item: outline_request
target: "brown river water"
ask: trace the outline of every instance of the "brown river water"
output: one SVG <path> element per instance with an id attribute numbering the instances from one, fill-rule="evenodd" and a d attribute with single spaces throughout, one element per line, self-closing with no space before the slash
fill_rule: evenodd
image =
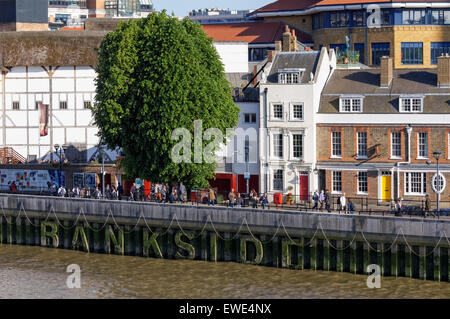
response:
<path id="1" fill-rule="evenodd" d="M 442 283 L 415 279 L 382 277 L 380 289 L 369 289 L 366 285 L 367 276 L 332 272 L 304 270 L 293 270 L 220 262 L 216 263 L 200 261 L 163 260 L 150 258 L 95 254 L 88 254 L 76 251 L 25 246 L 4 245 L 0 246 L 0 298 L 168 298 L 172 299 L 181 298 L 191 299 L 204 298 L 365 298 L 450 298 L 450 283 Z M 66 270 L 69 264 L 79 264 L 81 271 L 81 288 L 67 288 L 66 281 L 69 274 Z"/>

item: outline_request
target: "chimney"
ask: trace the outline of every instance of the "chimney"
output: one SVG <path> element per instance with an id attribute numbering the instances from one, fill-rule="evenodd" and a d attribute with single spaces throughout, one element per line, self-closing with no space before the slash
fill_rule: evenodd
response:
<path id="1" fill-rule="evenodd" d="M 291 35 L 289 26 L 287 24 L 285 27 L 285 31 L 282 36 L 282 51 L 285 52 L 290 52 L 291 46 L 291 39 L 292 35 Z"/>
<path id="2" fill-rule="evenodd" d="M 268 61 L 266 62 L 273 62 L 275 55 L 275 51 L 271 50 L 269 51 L 268 52 Z"/>
<path id="3" fill-rule="evenodd" d="M 450 86 L 450 57 L 447 52 L 445 56 L 443 55 L 437 58 L 438 62 L 437 73 L 438 71 L 438 87 L 445 88 L 449 88 Z"/>
<path id="4" fill-rule="evenodd" d="M 382 58 L 381 56 L 381 65 L 380 82 L 380 86 L 383 87 L 389 87 L 393 78 L 393 58 L 387 56 L 383 56 Z"/>
<path id="5" fill-rule="evenodd" d="M 275 41 L 275 51 L 282 51 L 282 42 L 280 41 Z"/>

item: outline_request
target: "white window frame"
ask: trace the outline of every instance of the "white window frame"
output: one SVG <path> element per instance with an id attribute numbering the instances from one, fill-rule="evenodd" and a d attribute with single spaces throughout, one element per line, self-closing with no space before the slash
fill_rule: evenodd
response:
<path id="1" fill-rule="evenodd" d="M 424 97 L 422 96 L 400 96 L 399 99 L 399 112 L 402 113 L 423 113 L 423 105 Z M 420 100 L 420 110 L 413 110 L 413 101 L 416 100 Z M 404 107 L 404 103 L 407 101 L 409 101 L 409 106 L 410 110 L 405 110 Z"/>
<path id="2" fill-rule="evenodd" d="M 358 131 L 356 132 L 357 136 L 357 157 L 355 158 L 360 159 L 367 159 L 368 157 L 368 135 L 367 131 Z M 360 133 L 365 133 L 366 137 L 365 146 L 365 155 L 360 155 Z"/>
<path id="3" fill-rule="evenodd" d="M 279 70 L 278 71 L 278 83 L 281 84 L 293 85 L 300 84 L 301 82 L 302 76 L 305 69 L 281 69 Z M 295 76 L 296 76 L 296 80 L 294 81 Z"/>
<path id="4" fill-rule="evenodd" d="M 448 132 L 447 135 L 448 135 L 447 138 L 448 138 L 447 145 L 448 143 L 447 147 L 448 151 L 447 152 L 447 159 L 450 159 L 450 132 Z"/>
<path id="5" fill-rule="evenodd" d="M 339 111 L 342 113 L 359 113 L 363 112 L 363 97 L 361 96 L 341 96 L 339 102 Z M 345 110 L 344 107 L 345 102 L 349 102 L 348 106 L 350 110 Z M 359 110 L 355 110 L 356 105 L 354 105 L 358 102 L 360 103 L 359 108 Z"/>
<path id="6" fill-rule="evenodd" d="M 302 102 L 293 102 L 291 103 L 290 104 L 290 120 L 293 121 L 303 122 L 304 120 L 304 111 L 305 111 L 304 107 L 304 103 Z M 294 106 L 296 106 L 299 105 L 301 106 L 301 119 L 299 118 L 295 118 L 294 115 Z"/>
<path id="7" fill-rule="evenodd" d="M 273 169 L 272 176 L 272 190 L 277 191 L 285 192 L 284 191 L 284 169 L 280 168 L 275 168 L 277 169 Z M 276 188 L 275 185 L 275 176 L 277 171 L 281 171 L 281 188 Z"/>
<path id="8" fill-rule="evenodd" d="M 272 147 L 271 157 L 274 159 L 280 159 L 284 158 L 285 153 L 284 142 L 284 135 L 282 131 L 278 131 L 280 132 L 275 132 L 271 133 Z M 282 156 L 278 156 L 276 151 L 275 136 L 277 135 L 281 135 L 281 144 Z"/>
<path id="9" fill-rule="evenodd" d="M 416 153 L 417 151 L 417 158 L 415 159 L 428 159 L 429 147 L 428 139 L 429 140 L 428 132 L 417 132 L 417 148 Z M 420 134 L 426 134 L 425 147 L 426 145 L 426 156 L 424 156 L 420 155 Z"/>
<path id="10" fill-rule="evenodd" d="M 419 196 L 427 195 L 426 194 L 426 172 L 414 171 L 405 171 L 404 174 L 404 194 L 414 196 L 414 195 Z M 421 192 L 411 192 L 411 174 L 421 174 L 420 179 L 421 179 L 420 184 L 421 182 Z M 407 182 L 409 187 L 407 189 Z M 425 181 L 424 179 L 425 176 Z"/>
<path id="11" fill-rule="evenodd" d="M 391 132 L 390 141 L 391 151 L 390 158 L 393 159 L 401 159 L 402 157 L 402 137 L 402 133 L 399 131 L 393 131 Z M 400 155 L 394 155 L 393 152 L 394 148 L 393 139 L 393 133 L 401 135 L 400 136 Z"/>
<path id="12" fill-rule="evenodd" d="M 284 121 L 285 117 L 285 108 L 284 103 L 280 103 L 282 102 L 278 103 L 271 103 L 270 112 L 271 112 L 270 117 L 271 121 Z M 281 105 L 282 109 L 282 116 L 281 118 L 275 117 L 275 106 L 278 106 L 276 105 Z"/>
<path id="13" fill-rule="evenodd" d="M 331 179 L 331 193 L 334 194 L 342 194 L 342 186 L 343 188 L 342 179 L 342 171 L 334 171 L 334 170 L 330 172 L 332 172 Z M 340 173 L 340 191 L 336 191 L 334 185 L 335 187 L 334 181 L 335 173 Z"/>
<path id="14" fill-rule="evenodd" d="M 357 171 L 357 176 L 356 174 L 357 182 L 357 194 L 362 195 L 368 195 L 368 171 Z M 365 179 L 366 187 L 367 191 L 360 191 L 360 173 L 365 173 L 366 175 L 366 181 Z"/>
<path id="15" fill-rule="evenodd" d="M 339 131 L 331 131 L 330 137 L 331 139 L 331 157 L 329 158 L 342 158 L 342 151 L 343 153 L 342 144 L 342 131 L 338 130 Z M 336 133 L 334 132 L 340 133 L 340 144 L 339 142 L 340 148 L 340 155 L 334 155 L 334 149 L 333 144 L 334 146 L 333 139 L 333 133 Z"/>
<path id="16" fill-rule="evenodd" d="M 305 136 L 303 131 L 291 131 L 289 137 L 291 142 L 290 143 L 291 147 L 290 154 L 290 159 L 293 160 L 303 160 L 305 155 Z M 301 135 L 302 137 L 302 156 L 300 157 L 295 157 L 294 154 L 294 135 Z"/>

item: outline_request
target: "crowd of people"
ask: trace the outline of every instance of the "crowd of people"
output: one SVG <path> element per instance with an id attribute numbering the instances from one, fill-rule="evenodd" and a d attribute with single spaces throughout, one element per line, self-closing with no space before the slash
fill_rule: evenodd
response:
<path id="1" fill-rule="evenodd" d="M 332 208 L 332 199 L 330 193 L 326 190 L 321 190 L 320 194 L 317 189 L 312 196 L 312 200 L 314 201 L 314 205 L 312 209 L 317 211 L 321 211 L 325 208 L 326 211 L 331 212 Z M 355 207 L 351 199 L 348 199 L 343 192 L 341 195 L 337 197 L 337 203 L 338 211 L 347 214 L 354 214 L 355 210 Z"/>

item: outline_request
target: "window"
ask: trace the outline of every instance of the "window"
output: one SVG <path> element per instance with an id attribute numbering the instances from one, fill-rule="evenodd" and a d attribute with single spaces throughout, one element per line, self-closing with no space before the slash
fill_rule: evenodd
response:
<path id="1" fill-rule="evenodd" d="M 421 195 L 426 194 L 426 175 L 425 173 L 417 172 L 405 172 L 405 192 L 406 194 L 415 195 Z"/>
<path id="2" fill-rule="evenodd" d="M 425 14 L 425 10 L 403 10 L 402 15 L 402 24 L 406 25 L 419 24 L 426 24 Z"/>
<path id="3" fill-rule="evenodd" d="M 418 135 L 418 158 L 428 158 L 428 133 L 426 132 L 419 132 Z"/>
<path id="4" fill-rule="evenodd" d="M 349 26 L 349 20 L 350 22 L 349 16 L 349 12 L 345 11 L 337 11 L 335 12 L 330 12 L 329 17 L 330 27 L 334 28 L 335 27 L 344 27 Z"/>
<path id="5" fill-rule="evenodd" d="M 303 156 L 303 135 L 301 134 L 293 134 L 293 157 L 298 158 L 302 158 Z"/>
<path id="6" fill-rule="evenodd" d="M 450 10 L 442 10 L 436 9 L 438 10 L 432 10 L 431 15 L 431 24 L 435 25 L 439 25 L 450 24 Z"/>
<path id="7" fill-rule="evenodd" d="M 274 134 L 273 137 L 274 155 L 276 157 L 283 157 L 283 134 Z"/>
<path id="8" fill-rule="evenodd" d="M 89 101 L 84 101 L 84 109 L 90 109 L 91 107 L 91 102 Z"/>
<path id="9" fill-rule="evenodd" d="M 283 170 L 279 169 L 274 171 L 273 182 L 273 189 L 276 190 L 283 190 Z"/>
<path id="10" fill-rule="evenodd" d="M 41 101 L 36 101 L 35 104 L 35 110 L 38 110 L 39 109 L 39 105 L 43 102 Z"/>
<path id="11" fill-rule="evenodd" d="M 355 27 L 361 26 L 365 26 L 366 24 L 365 12 L 363 11 L 357 10 L 359 11 L 354 11 L 352 17 L 352 25 Z"/>
<path id="12" fill-rule="evenodd" d="M 362 158 L 367 158 L 367 132 L 357 132 L 357 157 Z"/>
<path id="13" fill-rule="evenodd" d="M 341 132 L 339 131 L 336 131 L 332 132 L 332 157 L 340 157 L 342 156 L 341 149 Z"/>
<path id="14" fill-rule="evenodd" d="M 67 109 L 67 102 L 65 101 L 60 101 L 60 109 Z"/>
<path id="15" fill-rule="evenodd" d="M 442 55 L 449 54 L 450 54 L 450 42 L 431 42 L 431 64 L 437 64 L 437 58 Z"/>
<path id="16" fill-rule="evenodd" d="M 274 106 L 273 104 L 273 117 L 276 119 L 283 119 L 283 105 L 279 104 L 275 104 Z"/>
<path id="17" fill-rule="evenodd" d="M 362 193 L 367 194 L 368 192 L 368 176 L 367 172 L 364 172 L 360 171 L 357 176 L 358 192 L 358 193 Z"/>
<path id="18" fill-rule="evenodd" d="M 298 120 L 303 120 L 303 105 L 301 104 L 293 104 L 293 119 Z"/>
<path id="19" fill-rule="evenodd" d="M 15 110 L 19 110 L 20 108 L 20 102 L 18 101 L 13 101 L 12 104 L 12 109 Z"/>
<path id="20" fill-rule="evenodd" d="M 342 172 L 340 171 L 332 171 L 332 192 L 334 192 L 338 193 L 342 192 Z"/>
<path id="21" fill-rule="evenodd" d="M 401 45 L 401 60 L 402 64 L 423 64 L 423 43 L 421 42 L 402 42 Z"/>
<path id="22" fill-rule="evenodd" d="M 433 190 L 437 193 L 441 193 L 445 188 L 446 184 L 446 180 L 443 174 L 439 173 L 439 175 L 435 174 L 434 175 L 432 178 L 432 186 Z"/>
<path id="23" fill-rule="evenodd" d="M 365 49 L 364 43 L 355 43 L 354 46 L 354 51 L 357 51 L 359 54 L 359 61 L 360 63 L 364 63 L 365 57 Z"/>
<path id="24" fill-rule="evenodd" d="M 394 158 L 400 158 L 401 156 L 401 132 L 392 132 L 391 135 L 391 157 Z"/>
<path id="25" fill-rule="evenodd" d="M 247 135 L 245 138 L 244 155 L 245 153 L 245 163 L 248 163 L 249 161 L 249 148 L 250 150 L 249 142 L 249 138 Z"/>
<path id="26" fill-rule="evenodd" d="M 423 111 L 423 98 L 413 98 L 403 97 L 401 98 L 400 99 L 400 112 L 418 113 Z"/>
<path id="27" fill-rule="evenodd" d="M 291 72 L 283 70 L 284 71 L 279 71 L 279 84 L 296 84 L 300 83 L 300 80 L 302 73 L 301 71 L 291 71 Z"/>
<path id="28" fill-rule="evenodd" d="M 340 101 L 340 112 L 362 112 L 362 98 L 341 98 Z"/>
<path id="29" fill-rule="evenodd" d="M 372 65 L 380 65 L 380 61 L 381 57 L 386 56 L 390 56 L 390 43 L 373 43 L 371 44 L 372 48 Z"/>
<path id="30" fill-rule="evenodd" d="M 244 116 L 244 122 L 247 123 L 256 123 L 256 113 L 245 113 Z"/>
<path id="31" fill-rule="evenodd" d="M 249 48 L 248 51 L 249 61 L 261 61 L 267 58 L 268 54 L 268 49 L 266 48 Z"/>

